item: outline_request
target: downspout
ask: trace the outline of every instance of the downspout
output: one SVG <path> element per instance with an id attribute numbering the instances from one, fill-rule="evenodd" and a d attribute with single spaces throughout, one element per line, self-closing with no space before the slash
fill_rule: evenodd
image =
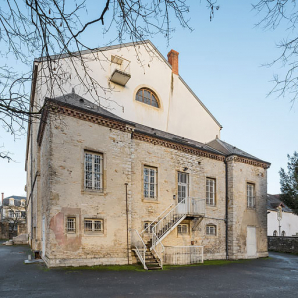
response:
<path id="1" fill-rule="evenodd" d="M 125 183 L 126 191 L 126 218 L 127 234 L 127 259 L 128 263 L 126 264 L 129 264 L 129 234 L 128 219 L 128 193 L 127 189 L 128 187 L 128 183 Z"/>
<path id="2" fill-rule="evenodd" d="M 229 259 L 228 246 L 228 166 L 226 158 L 224 161 L 225 165 L 225 186 L 226 190 L 225 199 L 225 215 L 226 231 L 226 257 L 227 261 Z"/>

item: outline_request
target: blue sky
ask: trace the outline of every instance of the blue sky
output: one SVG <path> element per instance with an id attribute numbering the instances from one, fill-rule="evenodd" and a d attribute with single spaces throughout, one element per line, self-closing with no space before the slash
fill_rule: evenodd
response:
<path id="1" fill-rule="evenodd" d="M 189 24 L 195 30 L 191 31 L 180 28 L 176 21 L 171 24 L 177 29 L 172 35 L 169 46 L 163 37 L 156 35 L 150 39 L 165 57 L 172 48 L 179 52 L 179 73 L 207 107 L 222 125 L 221 139 L 261 159 L 271 162 L 271 166 L 268 172 L 268 193 L 279 193 L 279 169 L 287 167 L 287 154 L 291 154 L 298 149 L 298 140 L 296 130 L 298 126 L 297 103 L 292 106 L 288 98 L 278 98 L 274 95 L 267 97 L 268 93 L 274 85 L 271 81 L 274 74 L 283 72 L 281 65 L 277 64 L 270 68 L 261 66 L 276 58 L 280 52 L 275 46 L 285 35 L 286 26 L 281 27 L 274 31 L 265 31 L 254 25 L 261 19 L 252 9 L 249 1 L 233 1 L 222 3 L 213 20 L 209 22 L 209 14 L 205 6 L 197 1 L 191 6 Z M 24 195 L 25 177 L 24 165 L 26 138 L 22 136 L 15 140 L 0 128 L 0 146 L 4 145 L 6 151 L 12 152 L 15 162 L 0 161 L 0 192 L 4 192 L 6 196 L 13 195 Z M 90 47 L 105 46 L 113 37 L 113 31 L 105 35 L 98 33 L 98 41 L 94 36 L 94 29 L 99 29 L 92 26 L 85 36 L 85 41 L 90 43 Z M 92 17 L 92 10 L 89 10 L 89 16 Z"/>

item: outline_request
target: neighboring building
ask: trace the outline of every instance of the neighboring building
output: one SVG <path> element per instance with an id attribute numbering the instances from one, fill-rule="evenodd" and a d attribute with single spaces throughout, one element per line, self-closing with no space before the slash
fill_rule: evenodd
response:
<path id="1" fill-rule="evenodd" d="M 4 194 L 2 192 L 2 196 L 0 208 L 0 239 L 10 239 L 14 236 L 16 236 L 27 232 L 26 221 L 26 197 L 18 196 L 12 196 L 4 198 Z"/>
<path id="2" fill-rule="evenodd" d="M 272 195 L 268 194 L 267 197 L 267 226 L 268 224 L 267 233 L 268 236 L 298 236 L 298 216 L 285 204 L 280 200 L 280 194 Z"/>
<path id="3" fill-rule="evenodd" d="M 35 60 L 30 107 L 47 103 L 40 122 L 35 121 L 29 125 L 26 157 L 29 236 L 32 249 L 42 251 L 42 256 L 48 266 L 111 264 L 124 264 L 136 262 L 138 257 L 146 268 L 159 268 L 162 263 L 180 264 L 195 263 L 207 259 L 226 259 L 267 257 L 267 223 L 266 219 L 267 169 L 270 164 L 220 140 L 221 125 L 178 74 L 178 53 L 172 50 L 168 55 L 168 62 L 150 42 L 144 44 L 125 44 L 96 50 L 98 55 L 104 54 L 108 60 L 88 62 L 90 69 L 95 73 L 102 87 L 112 89 L 112 99 L 99 106 L 86 93 L 83 86 L 79 86 L 80 91 L 71 91 L 71 86 L 77 85 L 76 76 L 68 75 L 69 94 L 47 99 L 47 89 L 43 86 L 39 71 L 43 66 L 41 60 Z M 142 59 L 142 68 L 136 56 L 136 50 Z M 87 51 L 84 58 L 92 59 L 92 55 Z M 109 105 L 109 110 L 102 108 Z"/>

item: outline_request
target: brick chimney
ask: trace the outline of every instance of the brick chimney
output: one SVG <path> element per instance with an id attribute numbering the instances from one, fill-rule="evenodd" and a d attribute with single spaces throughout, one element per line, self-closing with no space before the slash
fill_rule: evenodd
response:
<path id="1" fill-rule="evenodd" d="M 176 51 L 172 49 L 167 55 L 168 59 L 168 62 L 171 64 L 172 68 L 172 72 L 177 75 L 179 74 L 178 69 L 178 58 L 179 52 Z"/>

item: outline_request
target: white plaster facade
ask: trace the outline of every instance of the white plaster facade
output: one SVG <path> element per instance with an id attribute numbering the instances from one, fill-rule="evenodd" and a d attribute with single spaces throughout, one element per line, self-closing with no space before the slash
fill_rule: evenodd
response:
<path id="1" fill-rule="evenodd" d="M 28 231 L 32 248 L 42 251 L 42 255 L 48 266 L 111 264 L 124 264 L 136 262 L 137 258 L 132 250 L 135 245 L 132 235 L 136 229 L 140 234 L 146 222 L 152 222 L 172 204 L 176 209 L 179 202 L 179 172 L 188 178 L 184 186 L 187 193 L 185 197 L 203 201 L 204 212 L 199 215 L 187 214 L 182 221 L 177 222 L 162 241 L 163 245 L 170 247 L 204 246 L 204 259 L 211 259 L 263 257 L 267 255 L 266 219 L 267 169 L 270 164 L 248 154 L 243 151 L 219 140 L 221 126 L 180 77 L 178 73 L 164 58 L 151 43 L 147 41 L 146 48 L 143 44 L 136 45 L 137 49 L 131 44 L 97 50 L 98 56 L 107 58 L 100 62 L 90 59 L 90 66 L 101 85 L 113 89 L 107 93 L 108 99 L 101 99 L 101 108 L 79 83 L 67 65 L 67 58 L 60 60 L 59 65 L 69 70 L 68 81 L 62 86 L 68 94 L 61 97 L 55 85 L 55 98 L 47 98 L 48 107 L 42 115 L 42 121 L 31 124 L 28 133 L 26 168 L 27 172 Z M 99 155 L 101 162 L 101 191 L 87 191 L 85 183 L 86 177 L 85 168 L 87 152 Z M 124 87 L 110 82 L 113 64 L 109 61 L 112 55 L 117 55 L 130 61 L 130 78 Z M 49 93 L 39 72 L 42 63 L 37 60 L 35 78 L 32 87 L 32 107 L 36 102 L 42 104 Z M 144 198 L 144 170 L 147 166 L 155 170 L 154 199 Z M 158 98 L 159 108 L 137 101 L 136 92 L 143 87 L 151 89 Z M 214 181 L 213 204 L 206 204 L 206 185 L 208 179 Z M 86 230 L 86 221 L 102 222 L 99 234 Z M 252 204 L 248 205 L 248 185 L 253 185 Z M 68 224 L 70 218 L 76 228 L 70 234 Z M 184 225 L 185 233 L 178 233 L 178 224 Z M 250 252 L 247 243 L 254 247 Z M 75 86 L 75 93 L 70 90 Z"/>
<path id="2" fill-rule="evenodd" d="M 267 233 L 268 236 L 288 236 L 286 237 L 294 236 L 298 236 L 298 216 L 292 212 L 290 208 L 288 208 L 285 204 L 280 201 L 278 195 L 268 195 L 271 199 L 267 204 L 267 226 L 268 224 Z M 278 219 L 278 213 L 276 207 L 276 205 L 272 206 L 272 199 L 274 199 L 274 202 L 282 204 L 282 216 L 280 222 Z"/>

